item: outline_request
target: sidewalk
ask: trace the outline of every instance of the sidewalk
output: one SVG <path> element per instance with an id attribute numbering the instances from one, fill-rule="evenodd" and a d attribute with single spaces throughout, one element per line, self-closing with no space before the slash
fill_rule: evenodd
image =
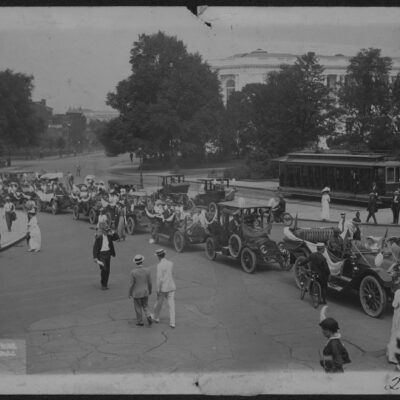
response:
<path id="1" fill-rule="evenodd" d="M 27 217 L 25 212 L 18 210 L 16 211 L 17 215 L 17 219 L 13 223 L 11 232 L 8 232 L 6 223 L 5 218 L 3 218 L 4 213 L 3 208 L 1 208 L 0 215 L 0 236 L 1 234 L 0 241 L 0 252 L 12 246 L 22 240 L 23 240 L 26 234 L 27 226 Z"/>

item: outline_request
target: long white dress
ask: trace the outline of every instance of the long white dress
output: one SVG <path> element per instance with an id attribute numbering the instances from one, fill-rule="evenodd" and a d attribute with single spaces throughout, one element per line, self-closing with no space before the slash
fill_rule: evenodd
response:
<path id="1" fill-rule="evenodd" d="M 31 251 L 40 251 L 41 247 L 41 233 L 36 216 L 32 216 L 28 223 L 28 231 L 29 235 L 30 235 L 28 244 L 30 252 Z"/>
<path id="2" fill-rule="evenodd" d="M 330 197 L 328 193 L 324 193 L 322 196 L 321 201 L 322 212 L 321 213 L 321 219 L 324 220 L 329 220 L 330 218 Z"/>
<path id="3" fill-rule="evenodd" d="M 394 309 L 394 312 L 392 322 L 392 327 L 390 340 L 387 346 L 387 358 L 389 362 L 394 363 L 398 363 L 395 356 L 396 352 L 400 354 L 400 349 L 397 348 L 397 339 L 400 339 L 400 289 L 397 289 L 395 293 L 394 298 L 392 305 Z"/>

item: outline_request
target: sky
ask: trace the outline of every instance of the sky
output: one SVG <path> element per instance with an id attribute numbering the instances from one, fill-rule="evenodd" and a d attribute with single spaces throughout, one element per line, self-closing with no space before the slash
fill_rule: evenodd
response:
<path id="1" fill-rule="evenodd" d="M 375 47 L 380 48 L 385 56 L 400 57 L 400 7 L 396 8 L 272 7 L 208 7 L 198 19 L 184 7 L 36 7 L 8 8 L 3 6 L 0 10 L 0 70 L 9 69 L 34 76 L 33 100 L 46 99 L 48 106 L 52 107 L 55 113 L 63 113 L 70 107 L 79 107 L 97 110 L 110 110 L 105 101 L 107 93 L 112 92 L 119 81 L 130 75 L 129 52 L 140 33 L 150 34 L 162 31 L 183 41 L 189 52 L 198 52 L 206 62 L 238 53 L 250 52 L 259 48 L 269 52 L 303 54 L 310 50 L 322 55 L 342 54 L 353 57 L 361 48 Z M 211 23 L 211 27 L 207 26 L 204 21 Z"/>

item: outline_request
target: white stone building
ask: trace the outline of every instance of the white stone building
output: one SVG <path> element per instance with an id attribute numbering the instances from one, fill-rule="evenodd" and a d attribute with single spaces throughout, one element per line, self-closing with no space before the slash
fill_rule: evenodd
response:
<path id="1" fill-rule="evenodd" d="M 240 91 L 246 84 L 255 83 L 264 83 L 268 73 L 279 69 L 282 64 L 294 64 L 296 60 L 297 55 L 284 53 L 269 53 L 258 48 L 257 50 L 250 53 L 236 54 L 228 58 L 208 61 L 213 71 L 217 71 L 220 79 L 224 103 L 225 104 L 230 94 L 234 91 Z M 343 81 L 351 57 L 338 54 L 333 56 L 317 55 L 320 64 L 324 66 L 325 83 L 331 88 L 335 88 L 336 84 Z M 393 63 L 391 72 L 392 80 L 400 71 L 400 58 L 392 58 Z"/>

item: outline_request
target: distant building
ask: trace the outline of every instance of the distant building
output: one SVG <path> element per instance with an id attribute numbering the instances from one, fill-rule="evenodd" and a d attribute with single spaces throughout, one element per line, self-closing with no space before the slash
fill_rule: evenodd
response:
<path id="1" fill-rule="evenodd" d="M 46 101 L 47 100 L 43 99 L 41 100 L 36 102 L 32 102 L 32 106 L 36 114 L 37 115 L 43 120 L 46 128 L 51 121 L 53 113 L 53 109 L 51 107 L 46 106 Z"/>
<path id="2" fill-rule="evenodd" d="M 298 55 L 286 53 L 270 53 L 269 52 L 259 49 L 249 53 L 236 54 L 227 58 L 208 61 L 213 71 L 217 71 L 221 84 L 224 104 L 226 104 L 227 100 L 232 92 L 239 91 L 246 85 L 252 83 L 264 83 L 269 72 L 278 71 L 282 64 L 294 64 Z M 339 83 L 344 82 L 347 68 L 349 64 L 350 57 L 339 54 L 332 56 L 317 55 L 319 62 L 324 68 L 325 84 L 334 90 Z M 392 57 L 393 64 L 391 72 L 392 80 L 400 71 L 400 58 Z"/>
<path id="3" fill-rule="evenodd" d="M 76 109 L 69 109 L 68 113 L 69 112 L 79 112 L 83 114 L 86 118 L 88 122 L 93 121 L 91 120 L 106 121 L 110 121 L 110 120 L 119 116 L 119 112 L 114 110 L 97 110 L 85 109 L 80 107 Z"/>

